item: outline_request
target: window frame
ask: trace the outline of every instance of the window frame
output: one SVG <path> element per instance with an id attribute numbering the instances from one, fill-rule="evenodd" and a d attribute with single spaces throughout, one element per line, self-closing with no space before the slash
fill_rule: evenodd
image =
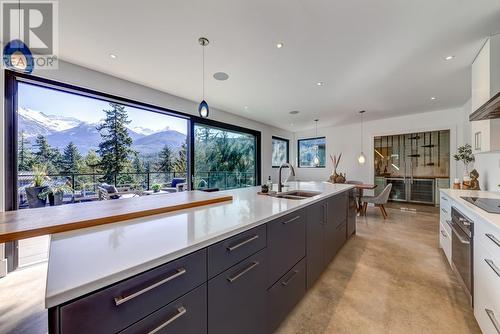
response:
<path id="1" fill-rule="evenodd" d="M 272 140 L 277 140 L 286 142 L 286 163 L 290 163 L 290 144 L 289 146 L 290 140 L 288 139 L 276 136 L 272 136 Z M 273 163 L 272 158 L 272 149 L 271 151 L 271 161 L 272 168 L 278 168 L 281 166 L 276 166 L 272 164 Z M 272 147 L 272 143 L 271 141 L 271 145 Z"/>
<path id="2" fill-rule="evenodd" d="M 256 152 L 255 161 L 256 168 L 254 177 L 256 181 L 255 187 L 261 185 L 261 132 L 247 128 L 241 127 L 236 125 L 230 124 L 225 123 L 211 119 L 206 118 L 196 117 L 196 119 L 191 121 L 189 127 L 190 125 L 189 135 L 190 133 L 189 144 L 189 151 L 190 159 L 189 157 L 190 176 L 190 189 L 192 189 L 192 181 L 191 179 L 194 174 L 194 167 L 195 152 L 194 148 L 195 142 L 194 129 L 197 123 L 206 126 L 234 132 L 238 132 L 251 135 L 255 137 Z"/>
<path id="3" fill-rule="evenodd" d="M 326 168 L 326 136 L 321 136 L 317 137 L 312 137 L 302 138 L 297 140 L 297 167 L 300 168 Z M 312 140 L 317 140 L 320 139 L 324 139 L 325 141 L 325 165 L 321 166 L 301 166 L 300 163 L 300 143 L 301 141 Z"/>

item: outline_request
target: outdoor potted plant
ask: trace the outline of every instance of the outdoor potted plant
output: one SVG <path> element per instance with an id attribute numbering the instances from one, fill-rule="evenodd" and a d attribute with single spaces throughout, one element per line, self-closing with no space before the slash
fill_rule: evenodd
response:
<path id="1" fill-rule="evenodd" d="M 30 208 L 34 208 L 43 207 L 46 205 L 46 199 L 39 198 L 39 194 L 47 188 L 45 184 L 49 179 L 47 175 L 47 170 L 46 166 L 40 165 L 35 165 L 32 170 L 33 176 L 33 181 L 32 186 L 25 188 L 28 203 Z"/>
<path id="2" fill-rule="evenodd" d="M 161 189 L 161 185 L 157 183 L 156 183 L 152 185 L 152 188 L 153 192 L 158 193 L 156 192 L 160 192 Z"/>
<path id="3" fill-rule="evenodd" d="M 63 205 L 63 197 L 65 193 L 70 193 L 74 190 L 66 183 L 55 183 L 46 187 L 43 191 L 39 193 L 38 197 L 42 200 L 46 201 L 48 197 L 50 206 Z"/>

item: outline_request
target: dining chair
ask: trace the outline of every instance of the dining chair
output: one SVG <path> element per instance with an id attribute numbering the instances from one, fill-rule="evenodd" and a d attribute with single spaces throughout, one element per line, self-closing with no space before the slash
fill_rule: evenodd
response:
<path id="1" fill-rule="evenodd" d="M 366 215 L 366 212 L 368 203 L 374 204 L 377 208 L 378 206 L 385 220 L 386 218 L 387 220 L 388 216 L 384 205 L 387 204 L 392 187 L 392 183 L 388 183 L 381 193 L 375 196 L 364 196 L 360 199 L 363 204 L 362 214 Z"/>

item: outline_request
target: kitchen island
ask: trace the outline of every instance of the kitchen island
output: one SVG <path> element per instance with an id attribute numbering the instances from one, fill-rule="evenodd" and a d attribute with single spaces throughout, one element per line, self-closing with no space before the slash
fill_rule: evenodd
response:
<path id="1" fill-rule="evenodd" d="M 160 332 L 168 327 L 170 333 L 264 333 L 273 331 L 312 285 L 355 229 L 356 210 L 353 186 L 316 182 L 291 182 L 288 190 L 318 191 L 318 195 L 300 200 L 271 197 L 257 194 L 259 187 L 222 191 L 234 197 L 232 202 L 216 204 L 52 235 L 47 280 L 46 305 L 49 310 L 49 332 L 56 333 Z"/>

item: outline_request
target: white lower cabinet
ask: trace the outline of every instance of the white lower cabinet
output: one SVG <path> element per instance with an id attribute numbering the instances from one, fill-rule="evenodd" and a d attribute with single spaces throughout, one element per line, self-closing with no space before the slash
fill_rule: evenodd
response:
<path id="1" fill-rule="evenodd" d="M 500 264 L 497 259 L 499 258 L 498 254 L 493 254 L 488 251 L 480 244 L 474 245 L 474 314 L 483 333 L 486 334 L 500 334 Z"/>
<path id="2" fill-rule="evenodd" d="M 443 223 L 441 220 L 440 225 L 439 237 L 440 243 L 440 247 L 442 248 L 445 255 L 450 265 L 451 265 L 451 252 L 452 250 L 451 235 L 446 228 L 447 224 L 448 223 Z"/>

